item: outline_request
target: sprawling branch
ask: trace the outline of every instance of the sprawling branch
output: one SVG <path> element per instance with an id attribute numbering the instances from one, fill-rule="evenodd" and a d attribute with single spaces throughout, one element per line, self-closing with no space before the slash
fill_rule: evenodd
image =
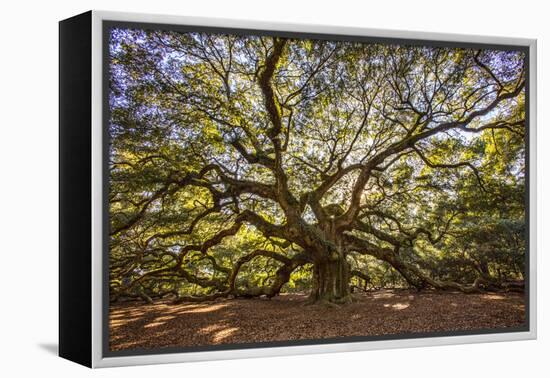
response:
<path id="1" fill-rule="evenodd" d="M 464 167 L 468 167 L 474 174 L 482 191 L 486 192 L 487 191 L 484 185 L 478 169 L 470 162 L 463 162 L 448 164 L 440 164 L 434 163 L 427 158 L 420 150 L 420 149 L 414 146 L 412 148 L 425 164 L 431 168 L 454 169 Z"/>
<path id="2" fill-rule="evenodd" d="M 459 121 L 447 122 L 431 128 L 417 134 L 409 136 L 395 143 L 369 160 L 364 166 L 354 186 L 348 210 L 337 220 L 338 228 L 345 229 L 350 227 L 359 212 L 361 199 L 365 185 L 371 176 L 372 170 L 378 165 L 382 163 L 389 157 L 405 150 L 413 148 L 416 143 L 439 133 L 442 133 L 457 128 L 467 129 L 467 125 L 479 117 L 486 115 L 504 101 L 518 96 L 523 90 L 525 81 L 521 81 L 513 91 L 500 93 L 484 108 L 473 111 L 466 117 Z"/>

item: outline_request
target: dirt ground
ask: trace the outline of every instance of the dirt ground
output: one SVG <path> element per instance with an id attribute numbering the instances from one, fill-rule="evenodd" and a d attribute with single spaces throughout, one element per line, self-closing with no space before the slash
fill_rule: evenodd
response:
<path id="1" fill-rule="evenodd" d="M 167 301 L 149 305 L 139 302 L 115 304 L 110 307 L 110 349 L 115 351 L 139 348 L 191 347 L 226 344 L 251 343 L 308 339 L 319 339 L 358 336 L 372 336 L 394 334 L 491 329 L 523 326 L 525 319 L 524 295 L 516 293 L 498 293 L 474 294 L 427 292 L 418 293 L 402 290 L 383 290 L 375 292 L 355 294 L 356 302 L 336 309 L 325 305 L 303 305 L 306 299 L 304 295 L 284 295 L 271 299 L 224 299 L 213 302 L 172 305 Z"/>

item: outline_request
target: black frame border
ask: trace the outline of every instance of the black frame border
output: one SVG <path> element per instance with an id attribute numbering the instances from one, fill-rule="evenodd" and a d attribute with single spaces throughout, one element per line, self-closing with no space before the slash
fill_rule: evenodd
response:
<path id="1" fill-rule="evenodd" d="M 59 262 L 59 356 L 88 367 L 92 367 L 92 272 L 91 268 L 92 252 L 92 173 L 92 134 L 92 11 L 84 13 L 59 22 Z"/>

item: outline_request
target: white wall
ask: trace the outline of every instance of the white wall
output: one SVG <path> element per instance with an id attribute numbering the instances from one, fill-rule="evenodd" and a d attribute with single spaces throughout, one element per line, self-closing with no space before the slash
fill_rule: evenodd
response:
<path id="1" fill-rule="evenodd" d="M 167 1 L 163 0 L 87 1 L 7 1 L 2 4 L 0 28 L 0 117 L 0 213 L 2 244 L 0 251 L 0 374 L 5 377 L 52 375 L 72 377 L 89 376 L 114 377 L 126 374 L 136 377 L 187 376 L 261 377 L 290 376 L 404 376 L 442 377 L 487 376 L 496 377 L 541 376 L 543 371 L 550 371 L 548 360 L 549 338 L 547 289 L 549 282 L 543 250 L 548 241 L 549 231 L 544 232 L 544 214 L 539 219 L 539 340 L 521 342 L 396 350 L 203 363 L 110 369 L 93 372 L 56 357 L 53 351 L 57 342 L 57 31 L 57 21 L 89 9 L 96 9 L 249 19 L 424 31 L 528 37 L 539 40 L 539 193 L 548 188 L 548 178 L 545 173 L 549 158 L 549 133 L 546 127 L 549 77 L 545 70 L 550 60 L 545 44 L 550 41 L 549 12 L 543 8 L 546 1 L 468 0 L 452 1 L 353 1 L 349 0 L 321 1 L 276 0 L 272 1 Z M 541 196 L 538 209 L 545 213 L 548 202 Z"/>

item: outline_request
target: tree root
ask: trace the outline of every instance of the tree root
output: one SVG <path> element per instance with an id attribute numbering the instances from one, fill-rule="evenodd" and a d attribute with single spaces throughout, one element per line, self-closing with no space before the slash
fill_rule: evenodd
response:
<path id="1" fill-rule="evenodd" d="M 323 306 L 334 309 L 338 309 L 342 307 L 342 304 L 338 304 L 334 302 L 332 302 L 326 299 L 316 299 L 318 300 L 312 299 L 308 299 L 307 301 L 302 304 L 302 306 L 306 307 L 313 306 Z"/>

